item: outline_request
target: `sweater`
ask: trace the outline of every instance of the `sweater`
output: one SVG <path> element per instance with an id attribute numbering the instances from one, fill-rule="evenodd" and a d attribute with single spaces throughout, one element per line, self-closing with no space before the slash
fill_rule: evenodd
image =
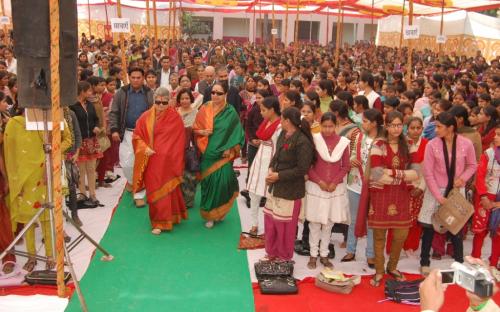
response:
<path id="1" fill-rule="evenodd" d="M 441 190 L 446 188 L 448 183 L 448 177 L 444 157 L 443 144 L 442 139 L 438 137 L 431 140 L 427 145 L 424 158 L 423 169 L 424 178 L 428 188 L 436 200 L 438 200 L 443 197 Z M 456 160 L 455 179 L 460 178 L 464 181 L 468 181 L 476 171 L 477 167 L 477 163 L 474 148 L 470 140 L 458 134 L 456 145 L 457 150 L 456 155 Z M 451 151 L 448 152 L 451 160 Z"/>

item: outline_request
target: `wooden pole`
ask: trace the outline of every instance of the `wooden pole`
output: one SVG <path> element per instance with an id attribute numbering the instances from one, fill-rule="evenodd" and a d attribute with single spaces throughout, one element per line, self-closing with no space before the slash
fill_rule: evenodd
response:
<path id="1" fill-rule="evenodd" d="M 344 23 L 344 8 L 341 8 L 340 15 L 341 13 L 341 17 L 340 32 L 340 47 L 344 46 L 343 45 L 343 39 Z"/>
<path id="2" fill-rule="evenodd" d="M 125 39 L 123 33 L 120 33 L 119 37 L 120 39 L 120 48 L 122 64 L 122 74 L 125 84 L 129 83 L 128 82 L 127 69 L 127 62 L 125 52 L 126 54 L 124 41 Z M 122 18 L 121 5 L 121 0 L 117 0 L 117 14 L 118 18 Z"/>
<path id="3" fill-rule="evenodd" d="M 446 1 L 442 0 L 441 14 L 440 29 L 440 36 L 444 35 L 443 34 L 444 26 L 444 8 L 445 2 Z M 442 53 L 443 47 L 443 43 L 439 43 L 438 51 L 440 56 Z"/>
<path id="4" fill-rule="evenodd" d="M 3 25 L 4 37 L 4 43 L 7 47 L 9 45 L 9 41 L 8 28 L 6 24 Z M 2 15 L 5 16 L 7 15 L 5 9 L 5 7 L 4 0 L 1 0 L 1 5 Z M 89 24 L 89 28 L 90 30 L 90 26 Z"/>
<path id="5" fill-rule="evenodd" d="M 264 42 L 264 21 L 262 17 L 262 4 L 259 0 L 259 7 L 260 9 L 259 16 L 261 28 L 261 35 L 260 40 L 261 38 L 261 43 L 263 46 Z"/>
<path id="6" fill-rule="evenodd" d="M 158 32 L 157 15 L 157 11 L 156 0 L 153 0 L 153 12 L 154 30 L 154 37 L 155 35 L 154 42 L 154 46 L 157 47 L 158 45 Z"/>
<path id="7" fill-rule="evenodd" d="M 335 67 L 339 68 L 338 67 L 339 63 L 340 45 L 340 29 L 341 15 L 340 15 L 342 8 L 342 0 L 340 0 L 339 3 L 337 19 L 336 38 L 335 57 Z"/>
<path id="8" fill-rule="evenodd" d="M 254 27 L 253 35 L 253 39 L 254 47 L 256 47 L 256 39 L 257 35 L 256 34 L 257 30 L 256 17 L 256 1 L 254 1 L 253 6 L 253 29 Z"/>
<path id="9" fill-rule="evenodd" d="M 168 46 L 170 46 L 171 33 L 172 21 L 172 1 L 169 1 L 169 7 L 168 14 L 169 18 L 168 23 L 167 40 Z"/>
<path id="10" fill-rule="evenodd" d="M 56 233 L 56 244 L 54 252 L 56 253 L 57 287 L 58 297 L 66 297 L 66 288 L 64 278 L 64 241 L 63 226 L 62 203 L 61 165 L 62 164 L 61 147 L 61 130 L 60 126 L 61 116 L 60 93 L 60 49 L 59 45 L 60 33 L 60 23 L 59 0 L 50 0 L 49 5 L 50 17 L 49 21 L 50 25 L 50 72 L 50 80 L 51 100 L 52 104 L 51 108 L 52 120 L 52 148 L 51 152 L 52 160 L 52 183 L 53 189 L 47 191 L 53 192 L 54 216 L 54 220 Z M 45 241 L 45 245 L 52 243 Z"/>
<path id="11" fill-rule="evenodd" d="M 176 24 L 177 16 L 177 5 L 175 0 L 173 2 L 173 37 L 172 35 L 174 41 L 175 40 L 177 39 L 177 28 Z"/>
<path id="12" fill-rule="evenodd" d="M 154 47 L 153 46 L 153 41 L 152 43 L 151 38 L 150 19 L 150 5 L 149 0 L 146 0 L 146 13 L 147 31 L 147 35 L 150 41 L 149 48 L 149 53 L 152 60 L 153 55 L 153 51 Z"/>
<path id="13" fill-rule="evenodd" d="M 328 47 L 329 39 L 329 32 L 330 28 L 329 13 L 329 7 L 327 7 L 327 19 L 326 36 L 326 44 Z"/>
<path id="14" fill-rule="evenodd" d="M 274 0 L 272 3 L 272 32 L 274 28 L 275 30 L 275 11 Z M 272 34 L 272 43 L 273 51 L 276 48 L 275 43 L 275 34 Z"/>
<path id="15" fill-rule="evenodd" d="M 412 62 L 412 55 L 413 49 L 412 45 L 413 45 L 412 39 L 408 39 L 408 54 L 407 71 L 407 75 L 406 79 L 407 89 L 410 89 L 411 85 Z M 413 0 L 409 0 L 409 25 L 413 25 Z"/>
<path id="16" fill-rule="evenodd" d="M 295 27 L 295 35 L 294 33 L 295 47 L 296 55 L 298 55 L 299 49 L 299 14 L 300 0 L 297 0 L 296 16 Z"/>
<path id="17" fill-rule="evenodd" d="M 401 58 L 402 54 L 402 50 L 401 52 L 403 40 L 404 22 L 404 16 L 405 6 L 406 0 L 403 0 L 402 12 L 401 25 L 400 35 L 399 50 L 399 58 Z"/>
<path id="18" fill-rule="evenodd" d="M 284 40 L 285 44 L 285 48 L 286 48 L 288 41 L 288 26 L 289 8 L 289 0 L 287 0 L 286 8 L 285 25 L 285 36 Z"/>
<path id="19" fill-rule="evenodd" d="M 88 19 L 89 35 L 89 41 L 90 39 L 91 34 L 92 36 L 91 27 L 91 19 L 90 4 L 90 0 L 87 0 Z M 2 10 L 4 13 L 3 8 L 3 3 L 4 1 L 2 0 Z"/>
<path id="20" fill-rule="evenodd" d="M 371 35 L 373 42 L 373 44 L 375 44 L 374 29 L 374 0 L 372 0 L 371 11 L 371 27 L 372 27 L 371 31 Z"/>

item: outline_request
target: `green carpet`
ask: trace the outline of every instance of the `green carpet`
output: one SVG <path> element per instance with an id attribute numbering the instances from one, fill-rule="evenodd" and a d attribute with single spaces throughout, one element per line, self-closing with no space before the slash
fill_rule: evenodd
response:
<path id="1" fill-rule="evenodd" d="M 246 253 L 237 249 L 241 227 L 236 203 L 224 221 L 210 230 L 206 228 L 197 208 L 188 209 L 189 219 L 174 227 L 174 231 L 155 236 L 150 233 L 148 210 L 135 208 L 130 194 L 126 192 L 101 243 L 115 258 L 112 262 L 100 262 L 101 253 L 97 252 L 81 282 L 82 291 L 90 311 L 239 311 L 254 311 L 254 301 Z M 66 311 L 82 311 L 75 292 Z"/>

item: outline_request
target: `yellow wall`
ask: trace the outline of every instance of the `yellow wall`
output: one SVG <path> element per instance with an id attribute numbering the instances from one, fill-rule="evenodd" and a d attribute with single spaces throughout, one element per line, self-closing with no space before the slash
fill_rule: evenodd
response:
<path id="1" fill-rule="evenodd" d="M 91 34 L 97 38 L 105 38 L 105 21 L 99 21 L 91 20 Z M 172 38 L 172 35 L 179 36 L 179 27 L 171 27 L 169 36 L 169 26 L 158 26 L 158 33 L 159 39 L 166 39 L 167 37 Z M 147 26 L 138 24 L 131 24 L 132 32 L 136 37 L 138 39 L 142 38 L 147 35 Z M 78 33 L 79 37 L 84 32 L 89 37 L 89 27 L 88 20 L 78 20 Z M 155 26 L 151 25 L 151 37 L 154 37 L 154 27 Z M 116 40 L 119 36 L 114 34 Z M 125 34 L 126 38 L 130 36 L 129 34 Z"/>
<path id="2" fill-rule="evenodd" d="M 500 41 L 497 40 L 467 35 L 455 35 L 453 36 L 447 36 L 447 41 L 443 46 L 443 50 L 445 54 L 451 54 L 451 52 L 455 52 L 458 56 L 463 55 L 470 57 L 476 56 L 476 50 L 481 50 L 484 57 L 488 60 L 492 60 L 498 55 L 500 55 Z M 436 52 L 438 51 L 438 46 L 435 36 L 421 35 L 419 39 L 414 40 L 413 47 L 418 50 L 430 49 Z M 399 47 L 400 37 L 400 32 L 383 32 L 379 34 L 379 39 L 378 44 L 380 45 L 392 47 Z M 407 40 L 403 40 L 403 46 L 407 46 Z"/>

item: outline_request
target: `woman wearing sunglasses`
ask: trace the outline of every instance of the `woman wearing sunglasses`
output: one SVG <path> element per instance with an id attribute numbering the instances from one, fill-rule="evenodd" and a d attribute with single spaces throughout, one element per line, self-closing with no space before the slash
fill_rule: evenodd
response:
<path id="1" fill-rule="evenodd" d="M 202 155 L 201 160 L 201 215 L 206 221 L 206 228 L 212 228 L 215 221 L 222 221 L 230 210 L 239 191 L 238 184 L 232 165 L 233 160 L 239 156 L 240 150 L 244 143 L 244 132 L 238 115 L 233 106 L 226 102 L 226 98 L 228 87 L 226 82 L 218 82 L 212 87 L 211 96 L 212 100 L 201 106 L 193 126 L 197 145 Z"/>
<path id="2" fill-rule="evenodd" d="M 175 109 L 169 103 L 169 92 L 166 88 L 160 87 L 155 91 L 155 101 L 153 107 L 141 115 L 136 124 L 132 141 L 135 153 L 134 174 L 133 182 L 134 192 L 138 192 L 145 188 L 149 207 L 149 214 L 153 230 L 152 234 L 158 235 L 163 231 L 173 230 L 173 225 L 187 218 L 187 212 L 181 189 L 181 185 L 184 169 L 184 150 L 186 137 L 183 120 Z"/>

